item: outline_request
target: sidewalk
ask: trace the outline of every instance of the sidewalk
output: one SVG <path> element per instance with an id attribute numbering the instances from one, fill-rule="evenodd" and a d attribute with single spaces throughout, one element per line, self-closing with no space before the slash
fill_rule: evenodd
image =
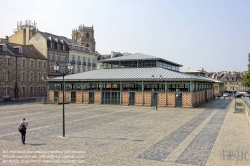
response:
<path id="1" fill-rule="evenodd" d="M 233 113 L 234 111 L 234 101 L 232 101 L 228 112 L 225 118 L 224 122 L 222 126 L 219 134 L 217 138 L 206 165 L 209 166 L 232 166 L 236 165 L 243 166 L 249 166 L 250 164 L 250 125 L 248 125 L 245 113 L 244 111 L 240 113 Z"/>

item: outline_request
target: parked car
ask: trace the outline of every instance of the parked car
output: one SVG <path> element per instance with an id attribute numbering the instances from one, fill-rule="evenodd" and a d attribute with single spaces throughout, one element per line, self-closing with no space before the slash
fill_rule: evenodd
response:
<path id="1" fill-rule="evenodd" d="M 227 97 L 231 96 L 230 93 L 223 93 L 223 97 Z"/>
<path id="2" fill-rule="evenodd" d="M 249 97 L 250 95 L 248 93 L 244 93 L 243 96 L 245 97 Z"/>
<path id="3" fill-rule="evenodd" d="M 245 95 L 241 93 L 240 94 L 236 94 L 235 96 L 236 98 L 240 98 Z"/>
<path id="4" fill-rule="evenodd" d="M 219 94 L 214 95 L 219 98 L 220 97 L 222 97 L 222 93 L 217 93 Z"/>

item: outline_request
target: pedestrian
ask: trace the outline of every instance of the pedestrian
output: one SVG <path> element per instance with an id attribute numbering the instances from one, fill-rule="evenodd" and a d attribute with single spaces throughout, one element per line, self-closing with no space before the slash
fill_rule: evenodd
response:
<path id="1" fill-rule="evenodd" d="M 23 118 L 23 121 L 20 122 L 20 126 L 18 126 L 22 129 L 20 129 L 21 135 L 22 143 L 25 144 L 26 130 L 28 126 L 28 122 L 24 119 L 26 118 Z"/>

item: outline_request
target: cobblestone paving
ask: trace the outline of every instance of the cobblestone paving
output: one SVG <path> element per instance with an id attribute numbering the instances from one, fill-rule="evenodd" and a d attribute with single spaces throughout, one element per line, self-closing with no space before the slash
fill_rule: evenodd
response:
<path id="1" fill-rule="evenodd" d="M 213 110 L 205 110 L 196 117 L 193 118 L 180 127 L 176 130 L 171 133 L 155 144 L 147 150 L 138 156 L 140 158 L 146 159 L 163 161 L 176 147 L 178 147 L 181 142 L 191 133 L 206 119 L 209 114 L 211 114 Z"/>
<path id="2" fill-rule="evenodd" d="M 62 105 L 56 105 L 30 104 L 3 106 L 0 107 L 0 165 L 22 165 L 26 166 L 41 165 L 105 165 L 109 166 L 132 165 L 155 165 L 159 166 L 174 165 L 179 166 L 196 165 L 217 166 L 250 165 L 250 127 L 247 123 L 245 113 L 233 113 L 234 101 L 227 99 L 216 99 L 193 109 L 185 108 L 173 108 L 159 107 L 157 111 L 150 107 L 132 106 L 102 105 L 74 104 L 69 104 L 65 105 L 66 137 L 62 138 Z M 26 154 L 29 152 L 65 152 L 61 155 L 53 156 L 62 159 L 67 157 L 66 152 L 80 151 L 85 153 L 80 160 L 73 159 L 76 161 L 84 161 L 84 163 L 56 163 L 57 158 L 39 159 L 42 163 L 32 163 L 30 158 L 25 159 L 26 163 L 16 163 L 13 161 L 22 161 L 16 157 L 22 154 L 17 154 L 13 160 L 6 159 L 6 152 L 19 151 Z M 26 145 L 21 144 L 20 134 L 17 130 L 18 124 L 24 116 L 30 122 L 27 131 Z M 44 163 L 49 160 L 52 163 Z"/>
<path id="3" fill-rule="evenodd" d="M 220 130 L 221 126 L 224 121 L 225 116 L 227 112 L 227 110 L 219 110 L 207 124 L 203 129 L 180 156 L 179 157 L 175 162 L 178 163 L 196 165 L 205 165 L 210 154 L 215 141 L 217 137 Z"/>

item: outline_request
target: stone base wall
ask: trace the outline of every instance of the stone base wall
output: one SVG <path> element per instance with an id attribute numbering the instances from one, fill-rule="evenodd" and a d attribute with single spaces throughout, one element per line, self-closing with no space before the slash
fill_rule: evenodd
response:
<path id="1" fill-rule="evenodd" d="M 190 92 L 182 92 L 183 95 L 182 102 L 183 107 L 194 107 L 204 102 L 205 102 L 205 91 L 198 91 L 192 93 L 192 97 Z M 158 106 L 167 106 L 174 107 L 175 105 L 175 92 L 158 92 Z M 141 105 L 150 106 L 151 104 L 151 91 L 146 91 L 144 92 L 138 91 L 136 92 L 135 93 L 135 105 Z M 89 91 L 85 91 L 77 90 L 76 93 L 76 103 L 81 103 L 88 104 L 89 102 Z M 127 91 L 122 91 L 121 94 L 121 104 L 124 105 L 128 105 L 129 103 L 129 92 Z M 95 91 L 94 96 L 95 97 L 94 102 L 96 104 L 101 104 L 101 92 L 99 91 Z M 53 103 L 58 103 L 54 99 L 54 90 L 49 90 L 48 93 L 48 102 Z M 65 91 L 65 102 L 68 103 L 71 101 L 71 92 L 72 91 L 69 90 Z M 207 90 L 207 99 L 209 100 L 213 99 L 213 90 L 211 89 L 212 90 Z M 62 102 L 62 91 L 59 91 L 59 93 L 58 102 Z"/>

